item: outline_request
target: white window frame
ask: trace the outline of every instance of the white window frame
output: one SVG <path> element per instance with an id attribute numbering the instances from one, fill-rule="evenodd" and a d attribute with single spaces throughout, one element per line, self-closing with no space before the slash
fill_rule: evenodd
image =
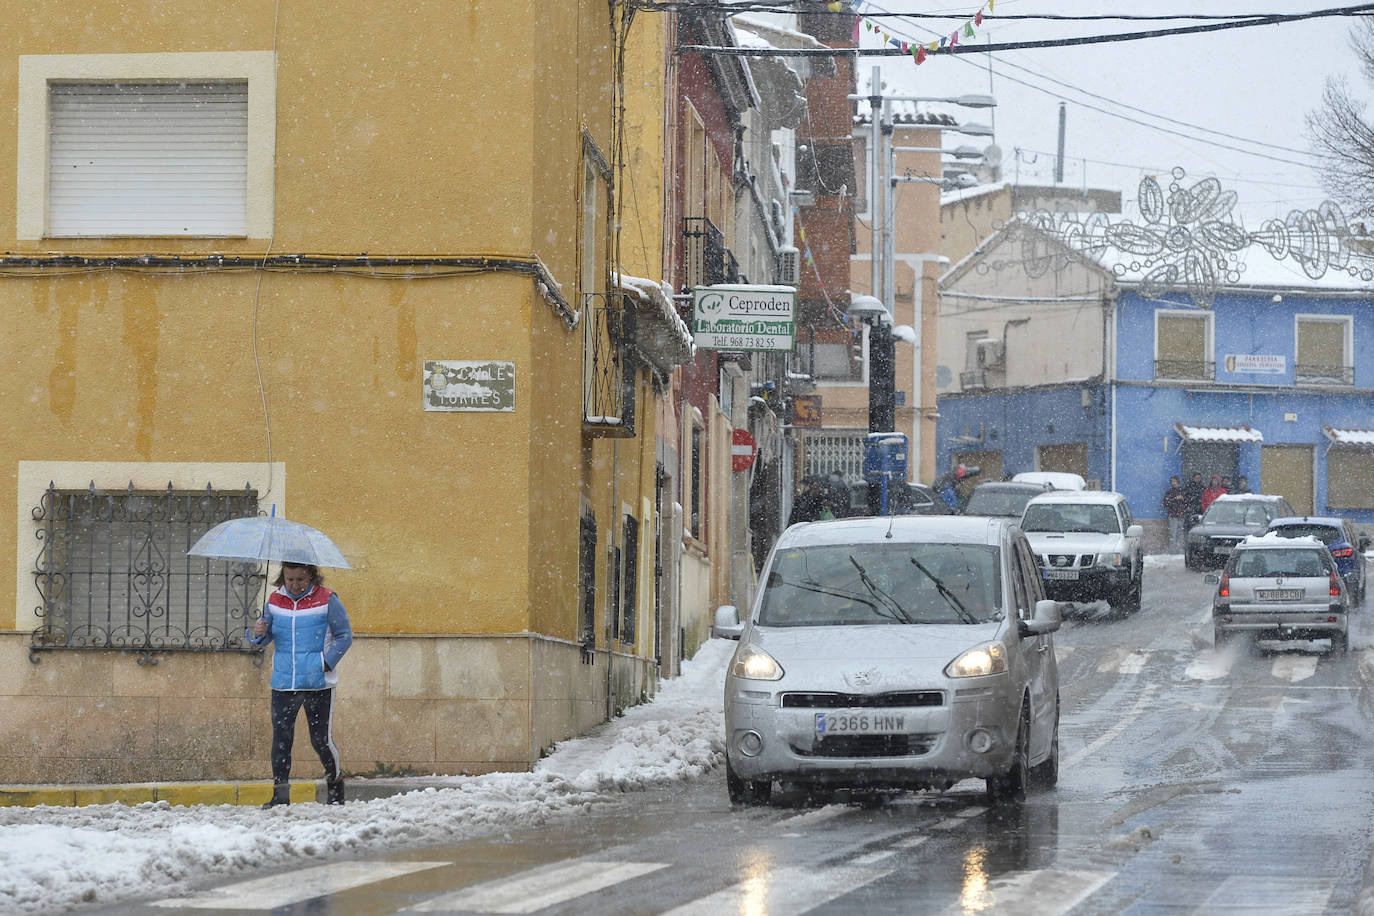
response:
<path id="1" fill-rule="evenodd" d="M 63 82 L 244 81 L 248 82 L 247 183 L 245 206 L 246 239 L 271 239 L 273 230 L 276 105 L 275 52 L 269 51 L 59 55 L 20 55 L 19 62 L 17 149 L 16 239 L 39 240 L 49 237 L 50 84 Z M 180 235 L 169 231 L 158 235 Z"/>
<path id="2" fill-rule="evenodd" d="M 1295 384 L 1301 384 L 1297 372 L 1301 325 L 1305 323 L 1316 323 L 1339 324 L 1343 328 L 1342 355 L 1342 369 L 1354 366 L 1353 348 L 1353 315 L 1295 313 L 1293 319 L 1293 360 Z"/>
<path id="3" fill-rule="evenodd" d="M 1204 369 L 1209 362 L 1213 367 L 1211 375 L 1205 375 L 1197 379 L 1183 379 L 1171 377 L 1165 380 L 1172 381 L 1207 380 L 1216 378 L 1214 339 L 1214 314 L 1209 311 L 1200 312 L 1196 310 L 1184 309 L 1155 309 L 1153 322 L 1154 354 L 1151 370 L 1151 378 L 1157 378 L 1157 367 L 1161 359 L 1177 357 L 1163 357 L 1160 352 L 1159 343 L 1159 322 L 1161 317 L 1179 317 L 1203 321 L 1204 326 L 1203 363 Z"/>

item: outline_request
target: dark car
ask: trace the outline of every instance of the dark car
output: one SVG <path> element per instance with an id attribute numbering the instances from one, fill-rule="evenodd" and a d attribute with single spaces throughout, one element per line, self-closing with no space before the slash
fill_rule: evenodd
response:
<path id="1" fill-rule="evenodd" d="M 936 492 L 929 486 L 917 483 L 898 484 L 889 489 L 889 515 L 943 515 L 952 514 L 949 508 Z M 868 484 L 861 483 L 852 487 L 849 517 L 862 517 L 871 515 L 868 506 Z"/>
<path id="2" fill-rule="evenodd" d="M 1250 535 L 1261 535 L 1265 533 L 1273 519 L 1295 515 L 1291 506 L 1283 496 L 1263 494 L 1225 494 L 1216 498 L 1201 517 L 1189 530 L 1185 552 L 1185 566 L 1192 571 L 1223 566 L 1237 544 Z"/>
<path id="3" fill-rule="evenodd" d="M 1004 481 L 991 481 L 981 483 L 974 487 L 962 511 L 966 515 L 1004 518 L 1019 524 L 1027 503 L 1032 497 L 1046 492 L 1051 488 L 1046 484 Z"/>
<path id="4" fill-rule="evenodd" d="M 1357 532 L 1350 521 L 1337 517 L 1306 516 L 1302 517 L 1280 517 L 1270 522 L 1269 531 L 1290 538 L 1313 536 L 1326 545 L 1333 557 L 1354 603 L 1359 605 L 1364 600 L 1367 577 L 1366 565 L 1364 553 L 1371 543 L 1370 536 Z"/>

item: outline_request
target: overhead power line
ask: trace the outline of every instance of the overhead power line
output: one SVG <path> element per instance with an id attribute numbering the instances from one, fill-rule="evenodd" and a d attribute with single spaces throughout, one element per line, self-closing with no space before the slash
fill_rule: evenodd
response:
<path id="1" fill-rule="evenodd" d="M 932 55 L 953 55 L 1075 46 L 1142 40 L 1286 23 L 1321 18 L 1374 14 L 1374 2 L 1359 5 L 1290 14 L 1268 14 L 1261 16 L 1166 29 L 1002 43 L 948 45 L 926 53 Z M 708 53 L 732 56 L 765 57 L 859 57 L 910 56 L 910 51 L 888 46 L 877 48 L 769 49 L 692 45 L 677 47 L 677 53 Z M 716 4 L 715 9 L 720 13 L 726 10 Z M 700 5 L 695 5 L 696 10 L 705 9 Z"/>

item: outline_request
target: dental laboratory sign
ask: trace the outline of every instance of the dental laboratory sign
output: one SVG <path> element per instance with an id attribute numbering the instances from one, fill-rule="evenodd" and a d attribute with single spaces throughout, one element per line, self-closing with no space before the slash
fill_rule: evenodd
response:
<path id="1" fill-rule="evenodd" d="M 701 349 L 743 351 L 789 351 L 793 349 L 795 329 L 795 289 L 788 286 L 715 285 L 707 287 L 698 287 L 693 290 L 693 330 L 695 346 Z"/>

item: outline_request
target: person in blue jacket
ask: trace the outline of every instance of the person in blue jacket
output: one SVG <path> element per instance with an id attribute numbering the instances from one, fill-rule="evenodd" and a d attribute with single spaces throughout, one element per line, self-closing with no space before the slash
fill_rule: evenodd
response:
<path id="1" fill-rule="evenodd" d="M 300 710 L 304 707 L 310 740 L 324 767 L 328 804 L 344 804 L 344 783 L 340 757 L 331 732 L 338 664 L 352 643 L 351 627 L 345 608 L 336 594 L 325 587 L 318 566 L 284 562 L 262 616 L 254 625 L 251 642 L 257 645 L 274 644 L 271 680 L 271 719 L 273 735 L 270 755 L 275 792 L 264 808 L 289 804 L 289 781 L 295 726 Z"/>

